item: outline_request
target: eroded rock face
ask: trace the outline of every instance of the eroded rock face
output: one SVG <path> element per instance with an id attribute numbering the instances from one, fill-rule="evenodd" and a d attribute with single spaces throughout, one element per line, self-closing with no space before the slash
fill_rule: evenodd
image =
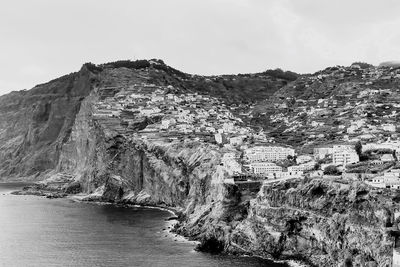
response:
<path id="1" fill-rule="evenodd" d="M 232 238 L 242 248 L 250 247 L 250 250 L 279 257 L 294 256 L 300 256 L 319 266 L 336 266 L 340 264 L 354 264 L 351 266 L 367 266 L 367 264 L 377 264 L 377 266 L 391 266 L 394 238 L 391 234 L 392 226 L 396 224 L 393 214 L 399 207 L 392 195 L 379 190 L 374 190 L 359 182 L 332 182 L 315 179 L 317 180 L 290 182 L 264 186 L 256 199 L 252 201 L 249 210 L 249 216 L 233 231 Z"/>
<path id="2" fill-rule="evenodd" d="M 78 72 L 67 75 L 45 84 L 39 85 L 28 91 L 13 92 L 0 98 L 0 179 L 8 180 L 13 179 L 33 179 L 43 172 L 52 170 L 57 166 L 61 147 L 69 138 L 72 126 L 75 122 L 75 117 L 80 108 L 80 102 L 90 93 L 95 75 L 84 67 Z"/>

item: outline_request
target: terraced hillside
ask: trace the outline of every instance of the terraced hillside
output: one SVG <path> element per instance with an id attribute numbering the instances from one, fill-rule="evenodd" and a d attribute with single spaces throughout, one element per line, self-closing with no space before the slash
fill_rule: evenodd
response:
<path id="1" fill-rule="evenodd" d="M 279 142 L 290 144 L 299 147 L 309 147 L 321 144 L 355 141 L 375 141 L 389 138 L 397 139 L 399 130 L 397 123 L 400 119 L 400 68 L 368 66 L 362 69 L 357 63 L 349 67 L 332 67 L 311 75 L 305 75 L 274 93 L 273 97 L 259 103 L 253 108 L 251 122 L 253 126 L 262 126 L 267 134 L 275 138 Z"/>

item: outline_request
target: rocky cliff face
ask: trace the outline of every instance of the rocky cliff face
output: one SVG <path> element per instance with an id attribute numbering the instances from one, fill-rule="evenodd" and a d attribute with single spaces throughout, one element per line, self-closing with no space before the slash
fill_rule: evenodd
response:
<path id="1" fill-rule="evenodd" d="M 179 141 L 168 135 L 152 130 L 151 124 L 158 123 L 158 116 L 141 120 L 133 112 L 115 113 L 111 104 L 116 105 L 131 95 L 162 88 L 174 93 L 169 84 L 181 78 L 180 73 L 170 74 L 160 67 L 151 67 L 150 63 L 130 68 L 104 66 L 100 68 L 88 65 L 78 72 L 37 87 L 30 91 L 11 94 L 0 99 L 1 123 L 0 142 L 1 148 L 1 177 L 39 176 L 47 187 L 71 193 L 83 193 L 82 200 L 168 206 L 180 211 L 181 221 L 175 230 L 180 233 L 202 242 L 201 249 L 219 252 L 246 253 L 277 258 L 301 258 L 312 264 L 320 266 L 335 266 L 342 264 L 349 266 L 390 266 L 397 222 L 394 214 L 399 208 L 399 198 L 384 191 L 372 190 L 364 184 L 316 180 L 285 182 L 277 184 L 265 184 L 259 192 L 224 183 L 227 174 L 220 164 L 222 149 L 215 144 L 184 136 Z M 183 86 L 179 92 L 185 92 Z"/>
<path id="2" fill-rule="evenodd" d="M 39 85 L 28 91 L 13 92 L 0 98 L 0 175 L 1 179 L 33 179 L 45 171 L 54 169 L 58 162 L 62 144 L 68 140 L 71 132 L 71 128 L 75 121 L 75 117 L 80 108 L 80 102 L 90 93 L 93 74 L 84 67 L 80 71 L 57 79 L 45 84 Z"/>
<path id="3" fill-rule="evenodd" d="M 319 266 L 391 266 L 394 240 L 393 229 L 397 228 L 395 217 L 395 212 L 399 207 L 397 198 L 380 190 L 374 190 L 359 182 L 330 181 L 317 180 L 265 185 L 261 190 L 257 198 L 251 201 L 249 215 L 234 231 L 232 238 L 236 244 L 243 248 L 248 248 L 261 254 L 267 253 L 281 257 L 298 255 Z"/>

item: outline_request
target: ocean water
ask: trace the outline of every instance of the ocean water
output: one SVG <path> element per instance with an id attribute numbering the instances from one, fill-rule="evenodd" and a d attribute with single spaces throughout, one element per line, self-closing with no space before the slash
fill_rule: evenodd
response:
<path id="1" fill-rule="evenodd" d="M 8 193 L 19 188 L 22 184 L 0 184 L 0 266 L 77 266 L 172 266 L 283 266 L 287 265 L 250 257 L 240 257 L 213 255 L 194 251 L 195 244 L 168 232 L 167 228 L 170 223 L 165 220 L 172 215 L 166 211 L 148 208 L 136 208 L 118 207 L 111 205 L 100 205 L 92 203 L 81 203 L 66 199 L 49 199 L 33 196 L 16 196 Z"/>

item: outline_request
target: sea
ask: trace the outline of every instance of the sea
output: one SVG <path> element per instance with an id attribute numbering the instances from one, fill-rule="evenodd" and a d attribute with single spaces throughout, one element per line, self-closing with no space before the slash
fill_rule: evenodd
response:
<path id="1" fill-rule="evenodd" d="M 168 211 L 151 208 L 137 207 L 124 207 L 107 204 L 85 203 L 74 201 L 70 199 L 51 199 L 35 196 L 23 196 L 11 195 L 10 192 L 20 189 L 25 184 L 15 183 L 1 183 L 0 188 L 0 266 L 13 267 L 38 266 L 42 267 L 51 266 L 95 267 L 144 266 L 164 267 L 189 266 L 216 266 L 220 267 L 247 266 L 263 266 L 274 267 L 289 266 L 285 263 L 278 263 L 255 257 L 243 257 L 220 255 L 199 252 L 195 250 L 196 243 L 185 239 L 170 232 L 171 222 L 167 220 L 171 215 Z"/>

